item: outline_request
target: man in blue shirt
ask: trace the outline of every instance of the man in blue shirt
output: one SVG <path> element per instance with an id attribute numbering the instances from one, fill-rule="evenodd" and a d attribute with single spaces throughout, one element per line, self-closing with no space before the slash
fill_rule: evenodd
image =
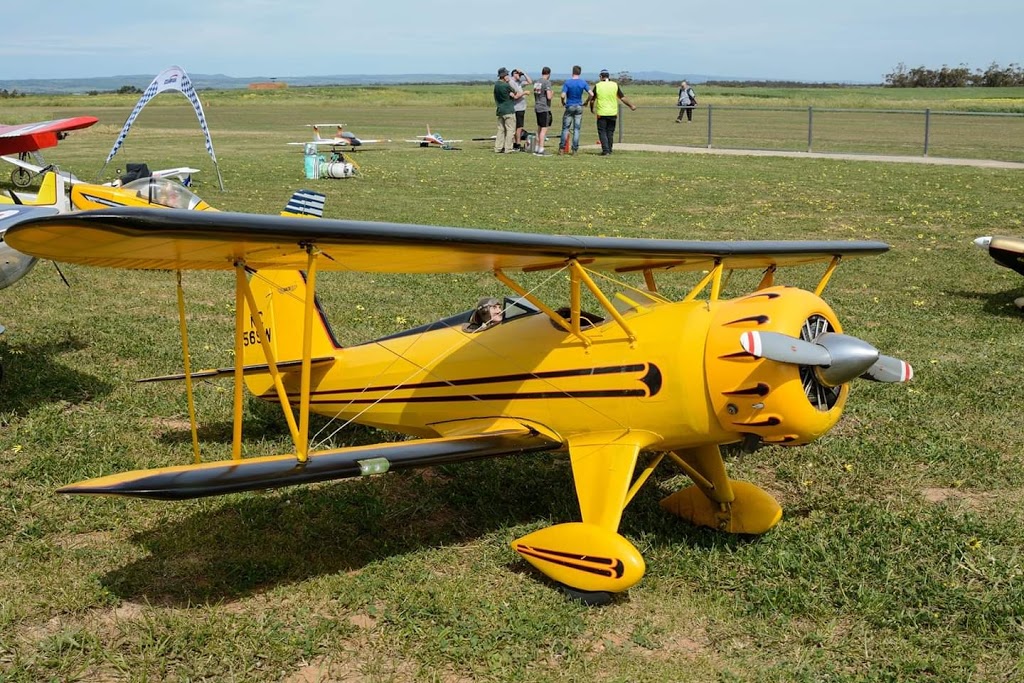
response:
<path id="1" fill-rule="evenodd" d="M 560 149 L 560 153 L 564 153 L 570 125 L 572 126 L 572 154 L 576 154 L 579 144 L 580 127 L 582 123 L 583 109 L 594 96 L 593 91 L 585 80 L 581 78 L 582 67 L 576 64 L 572 69 L 572 78 L 564 83 L 561 93 L 561 99 L 565 108 L 563 116 Z"/>

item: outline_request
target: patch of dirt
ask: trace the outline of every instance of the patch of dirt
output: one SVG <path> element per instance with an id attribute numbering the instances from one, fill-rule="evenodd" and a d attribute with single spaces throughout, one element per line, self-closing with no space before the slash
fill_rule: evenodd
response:
<path id="1" fill-rule="evenodd" d="M 954 503 L 961 505 L 972 511 L 983 509 L 995 499 L 996 495 L 991 493 L 976 493 L 954 488 L 928 487 L 921 490 L 923 497 L 929 502 L 937 504 Z"/>
<path id="2" fill-rule="evenodd" d="M 114 537 L 110 532 L 104 531 L 95 531 L 76 534 L 58 535 L 53 542 L 58 546 L 64 549 L 101 548 L 107 548 L 114 545 Z"/>
<path id="3" fill-rule="evenodd" d="M 191 423 L 188 419 L 172 418 L 163 418 L 158 417 L 147 419 L 152 426 L 156 436 L 160 436 L 172 432 L 190 431 L 191 427 Z"/>

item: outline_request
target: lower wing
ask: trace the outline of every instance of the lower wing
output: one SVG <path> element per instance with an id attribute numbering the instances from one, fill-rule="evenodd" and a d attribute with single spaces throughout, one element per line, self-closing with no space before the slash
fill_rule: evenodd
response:
<path id="1" fill-rule="evenodd" d="M 430 466 L 506 455 L 558 449 L 560 443 L 525 426 L 489 432 L 312 452 L 304 463 L 291 454 L 223 461 L 132 471 L 84 481 L 61 488 L 59 493 L 117 495 L 166 500 L 187 499 L 254 490 L 266 489 L 384 473 L 388 471 Z"/>

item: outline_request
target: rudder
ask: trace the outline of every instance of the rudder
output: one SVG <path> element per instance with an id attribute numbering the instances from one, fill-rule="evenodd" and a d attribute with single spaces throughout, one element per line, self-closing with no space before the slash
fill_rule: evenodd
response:
<path id="1" fill-rule="evenodd" d="M 252 274 L 249 283 L 258 310 L 256 314 L 261 319 L 276 363 L 302 360 L 303 332 L 303 323 L 308 292 L 304 274 L 294 270 L 262 270 Z M 341 348 L 336 341 L 318 302 L 314 302 L 314 317 L 312 329 L 311 359 L 333 357 Z M 246 301 L 244 312 L 248 324 L 242 332 L 243 360 L 246 366 L 265 365 L 267 361 L 261 346 L 254 315 Z"/>

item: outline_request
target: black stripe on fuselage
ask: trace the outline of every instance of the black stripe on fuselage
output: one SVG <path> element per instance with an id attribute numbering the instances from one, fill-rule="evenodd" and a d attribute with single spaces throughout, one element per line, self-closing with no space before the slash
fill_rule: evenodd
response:
<path id="1" fill-rule="evenodd" d="M 482 393 L 441 396 L 417 396 L 401 398 L 331 399 L 311 400 L 310 404 L 326 404 L 343 403 L 347 405 L 405 403 L 423 403 L 485 401 L 496 400 L 500 401 L 542 399 L 636 397 L 645 397 L 649 395 L 645 389 L 619 389 L 614 390 L 551 391 L 541 392 L 521 392 L 482 394 Z M 274 400 L 274 396 L 266 395 L 265 399 Z"/>
<path id="2" fill-rule="evenodd" d="M 311 395 L 358 393 L 402 390 L 413 390 L 501 383 L 539 379 L 549 379 L 598 375 L 621 374 L 648 370 L 648 364 L 641 364 L 587 368 L 501 375 L 487 377 L 467 378 L 395 385 L 385 385 L 320 391 L 311 393 Z"/>

